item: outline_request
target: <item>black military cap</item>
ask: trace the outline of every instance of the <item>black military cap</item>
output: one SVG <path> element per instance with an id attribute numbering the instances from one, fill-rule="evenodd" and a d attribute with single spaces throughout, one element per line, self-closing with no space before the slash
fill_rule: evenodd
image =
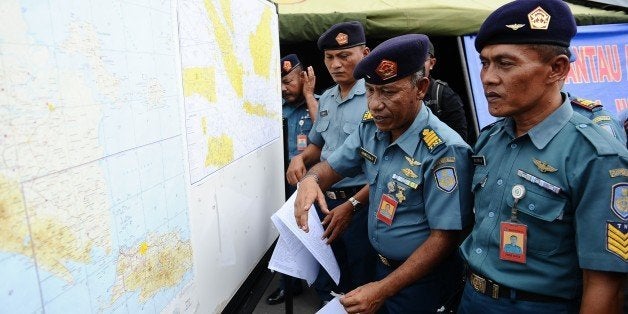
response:
<path id="1" fill-rule="evenodd" d="M 423 68 L 427 56 L 428 50 L 429 40 L 427 36 L 420 34 L 408 34 L 392 38 L 383 42 L 379 45 L 357 64 L 354 70 L 354 78 L 359 79 L 364 78 L 366 82 L 373 84 L 380 85 L 387 84 L 403 78 Z"/>
<path id="2" fill-rule="evenodd" d="M 292 71 L 299 65 L 300 65 L 300 62 L 296 54 L 289 54 L 280 59 L 281 75 L 282 78 L 288 74 Z"/>
<path id="3" fill-rule="evenodd" d="M 499 8 L 489 15 L 480 28 L 475 43 L 475 48 L 479 53 L 486 45 L 497 44 L 551 44 L 565 47 L 569 47 L 570 41 L 577 31 L 575 19 L 567 4 L 560 0 L 518 0 L 506 4 Z"/>
<path id="4" fill-rule="evenodd" d="M 435 50 L 433 45 L 429 39 L 428 37 L 428 54 L 432 57 L 436 56 L 435 55 Z"/>
<path id="5" fill-rule="evenodd" d="M 317 43 L 318 47 L 321 51 L 328 50 L 336 50 L 354 47 L 360 45 L 366 44 L 365 34 L 363 26 L 359 21 L 351 21 L 349 22 L 344 22 L 336 24 L 332 26 L 320 36 Z"/>

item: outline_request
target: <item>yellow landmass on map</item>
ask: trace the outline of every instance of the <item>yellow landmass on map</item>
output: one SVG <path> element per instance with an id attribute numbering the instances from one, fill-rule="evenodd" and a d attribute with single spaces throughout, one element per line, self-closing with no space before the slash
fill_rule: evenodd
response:
<path id="1" fill-rule="evenodd" d="M 222 9 L 223 13 L 223 16 L 231 32 L 235 32 L 235 29 L 232 17 L 231 8 L 232 0 L 220 0 L 220 5 Z"/>
<path id="2" fill-rule="evenodd" d="M 271 30 L 272 12 L 267 6 L 263 12 L 259 23 L 255 31 L 249 35 L 249 42 L 251 54 L 253 62 L 254 72 L 259 75 L 266 78 L 270 78 L 270 66 L 271 64 L 273 43 Z"/>
<path id="3" fill-rule="evenodd" d="M 30 246 L 25 244 L 28 233 L 26 221 L 26 216 L 22 194 L 20 190 L 18 182 L 10 180 L 0 174 L 0 233 L 3 239 L 0 243 L 0 251 L 6 251 L 31 256 L 30 252 L 32 252 Z"/>
<path id="4" fill-rule="evenodd" d="M 224 134 L 218 137 L 210 137 L 208 140 L 208 148 L 206 157 L 205 162 L 205 167 L 214 166 L 223 166 L 233 161 L 234 157 L 234 149 L 233 140 L 228 136 Z"/>
<path id="5" fill-rule="evenodd" d="M 190 242 L 181 240 L 178 233 L 171 232 L 161 235 L 149 234 L 146 240 L 136 247 L 122 250 L 116 264 L 116 282 L 113 287 L 111 303 L 113 303 L 125 293 L 139 291 L 139 301 L 143 303 L 154 296 L 160 290 L 177 285 L 183 278 L 185 274 L 192 266 L 192 248 Z"/>
<path id="6" fill-rule="evenodd" d="M 197 94 L 204 98 L 209 102 L 215 102 L 217 99 L 215 77 L 215 69 L 212 67 L 194 67 L 192 68 L 187 68 L 183 70 L 183 86 L 184 96 L 187 97 L 194 94 Z"/>
<path id="7" fill-rule="evenodd" d="M 268 111 L 265 105 L 261 104 L 254 104 L 248 101 L 244 101 L 243 108 L 246 113 L 250 115 L 258 116 L 263 117 L 272 118 L 276 117 L 274 113 Z"/>
<path id="8" fill-rule="evenodd" d="M 222 59 L 231 84 L 237 96 L 241 98 L 243 95 L 244 90 L 243 85 L 244 71 L 243 67 L 237 58 L 236 53 L 229 31 L 222 23 L 218 13 L 210 0 L 204 0 L 205 6 L 212 25 L 212 29 L 215 35 L 219 47 L 221 51 Z"/>
<path id="9" fill-rule="evenodd" d="M 38 266 L 61 278 L 68 283 L 74 283 L 72 275 L 63 262 L 70 261 L 86 263 L 90 262 L 90 252 L 93 245 L 92 241 L 77 241 L 77 237 L 72 228 L 54 217 L 41 217 L 34 215 L 30 215 L 30 235 L 26 219 L 26 214 L 22 194 L 17 182 L 11 181 L 0 175 L 0 233 L 3 239 L 0 243 L 0 251 L 14 253 L 32 257 L 33 248 L 37 254 Z"/>

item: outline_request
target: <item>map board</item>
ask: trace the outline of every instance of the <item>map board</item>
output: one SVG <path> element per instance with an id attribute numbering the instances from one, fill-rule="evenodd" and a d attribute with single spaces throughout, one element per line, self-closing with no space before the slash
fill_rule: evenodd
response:
<path id="1" fill-rule="evenodd" d="M 273 4 L 258 0 L 203 0 L 157 1 L 140 0 L 48 1 L 6 0 L 0 2 L 0 169 L 0 313 L 167 313 L 220 312 L 277 235 L 270 226 L 270 214 L 282 204 L 283 194 L 277 13 Z"/>

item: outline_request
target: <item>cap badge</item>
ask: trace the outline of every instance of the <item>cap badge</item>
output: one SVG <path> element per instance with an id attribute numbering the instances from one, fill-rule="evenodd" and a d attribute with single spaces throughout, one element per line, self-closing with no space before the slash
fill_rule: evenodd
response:
<path id="1" fill-rule="evenodd" d="M 348 43 L 349 39 L 348 35 L 343 33 L 338 33 L 335 39 L 338 45 L 343 46 L 341 45 L 345 45 Z"/>
<path id="2" fill-rule="evenodd" d="M 379 75 L 382 80 L 386 80 L 396 76 L 397 74 L 397 63 L 389 60 L 383 59 L 375 70 L 375 72 Z"/>
<path id="3" fill-rule="evenodd" d="M 506 27 L 511 29 L 515 31 L 523 27 L 524 26 L 526 25 L 524 24 L 508 24 L 510 25 L 506 25 Z"/>
<path id="4" fill-rule="evenodd" d="M 530 28 L 533 29 L 537 29 L 546 30 L 548 29 L 551 16 L 542 8 L 539 6 L 528 14 L 528 19 L 530 23 Z"/>
<path id="5" fill-rule="evenodd" d="M 284 72 L 289 72 L 291 70 L 292 66 L 290 61 L 288 60 L 287 60 L 283 62 L 283 67 L 282 67 Z"/>

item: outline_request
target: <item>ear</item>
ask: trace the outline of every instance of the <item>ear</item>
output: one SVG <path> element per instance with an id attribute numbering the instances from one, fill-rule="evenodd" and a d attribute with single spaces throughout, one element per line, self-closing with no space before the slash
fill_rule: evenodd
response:
<path id="1" fill-rule="evenodd" d="M 370 52 L 370 48 L 365 46 L 363 50 L 363 56 L 365 56 L 369 54 Z"/>
<path id="2" fill-rule="evenodd" d="M 570 65 L 569 58 L 565 55 L 560 55 L 553 58 L 550 62 L 551 70 L 548 76 L 549 82 L 555 82 L 560 81 L 566 79 L 567 76 L 570 70 Z"/>
<path id="3" fill-rule="evenodd" d="M 417 95 L 418 99 L 422 100 L 426 94 L 429 86 L 429 80 L 427 77 L 423 77 L 423 78 L 418 81 L 420 82 L 417 82 Z"/>
<path id="4" fill-rule="evenodd" d="M 437 59 L 434 57 L 430 57 L 429 60 L 429 69 L 432 70 L 436 63 Z"/>

